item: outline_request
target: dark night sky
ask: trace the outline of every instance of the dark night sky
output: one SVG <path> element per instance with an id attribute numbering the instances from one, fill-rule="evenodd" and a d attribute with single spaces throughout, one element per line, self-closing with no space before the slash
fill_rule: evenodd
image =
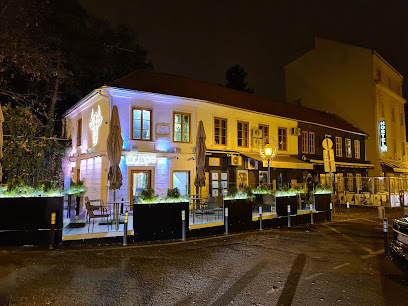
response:
<path id="1" fill-rule="evenodd" d="M 408 15 L 408 1 L 343 0 L 251 1 L 193 1 L 189 0 L 173 1 L 101 0 L 79 0 L 85 9 L 91 14 L 116 24 L 121 23 L 130 25 L 137 33 L 139 43 L 148 50 L 156 71 L 179 75 L 211 83 L 224 83 L 225 70 L 230 66 L 237 63 L 243 65 L 247 71 L 249 86 L 255 88 L 255 94 L 277 100 L 284 99 L 283 66 L 313 47 L 313 37 L 318 36 L 374 49 L 401 73 L 404 77 L 408 77 L 408 35 L 405 21 Z"/>

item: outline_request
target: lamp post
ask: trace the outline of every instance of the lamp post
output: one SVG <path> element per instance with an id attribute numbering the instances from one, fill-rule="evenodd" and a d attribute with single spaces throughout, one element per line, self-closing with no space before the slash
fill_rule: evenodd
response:
<path id="1" fill-rule="evenodd" d="M 273 151 L 271 146 L 269 143 L 265 145 L 264 149 L 264 153 L 266 158 L 268 162 L 268 186 L 270 189 L 270 163 L 271 157 L 273 153 Z"/>
<path id="2" fill-rule="evenodd" d="M 260 153 L 261 156 L 263 160 L 268 162 L 268 188 L 272 187 L 271 186 L 271 181 L 270 176 L 271 178 L 270 169 L 270 162 L 275 156 L 277 152 L 277 144 L 273 137 L 268 137 L 267 135 L 262 141 L 259 147 Z"/>

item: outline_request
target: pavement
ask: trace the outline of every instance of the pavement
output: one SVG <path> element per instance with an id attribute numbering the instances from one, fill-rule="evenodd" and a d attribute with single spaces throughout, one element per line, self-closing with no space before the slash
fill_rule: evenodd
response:
<path id="1" fill-rule="evenodd" d="M 382 221 L 377 216 L 377 210 L 371 209 L 367 211 L 352 210 L 350 216 L 334 214 L 334 222 L 297 227 L 276 229 L 193 240 L 183 242 L 155 243 L 122 247 L 84 247 L 69 249 L 46 250 L 26 248 L 8 248 L 0 251 L 0 305 L 305 305 L 408 305 L 408 276 L 395 267 L 389 257 L 384 255 Z M 399 211 L 388 211 L 385 215 L 391 219 L 393 215 L 399 218 Z"/>

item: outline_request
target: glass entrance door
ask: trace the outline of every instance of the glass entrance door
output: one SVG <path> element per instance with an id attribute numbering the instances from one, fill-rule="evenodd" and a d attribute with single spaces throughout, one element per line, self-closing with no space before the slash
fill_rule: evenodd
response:
<path id="1" fill-rule="evenodd" d="M 190 171 L 173 171 L 173 188 L 178 188 L 180 192 L 180 195 L 186 195 L 190 194 Z"/>
<path id="2" fill-rule="evenodd" d="M 133 203 L 135 203 L 136 197 L 140 194 L 141 190 L 151 187 L 151 170 L 133 170 L 131 171 L 132 185 L 132 189 Z"/>

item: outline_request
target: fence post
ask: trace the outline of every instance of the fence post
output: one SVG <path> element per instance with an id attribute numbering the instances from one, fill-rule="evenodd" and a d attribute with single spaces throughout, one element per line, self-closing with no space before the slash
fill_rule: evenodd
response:
<path id="1" fill-rule="evenodd" d="M 50 244 L 49 249 L 52 250 L 54 249 L 55 241 L 55 229 L 56 217 L 56 213 L 54 212 L 52 213 L 51 214 L 51 233 Z"/>
<path id="2" fill-rule="evenodd" d="M 288 227 L 291 227 L 290 213 L 291 211 L 290 205 L 287 205 L 288 217 Z"/>
<path id="3" fill-rule="evenodd" d="M 350 218 L 350 206 L 348 201 L 347 203 L 347 214 L 349 220 Z"/>
<path id="4" fill-rule="evenodd" d="M 262 227 L 262 208 L 260 205 L 259 210 L 259 215 L 260 229 L 260 230 L 264 229 Z"/>
<path id="5" fill-rule="evenodd" d="M 310 210 L 311 220 L 311 224 L 314 224 L 313 215 L 313 204 L 310 204 Z"/>
<path id="6" fill-rule="evenodd" d="M 123 242 L 123 246 L 126 246 L 127 244 L 127 239 L 128 223 L 128 211 L 126 210 L 125 214 L 124 231 Z"/>
<path id="7" fill-rule="evenodd" d="M 186 233 L 185 218 L 185 211 L 184 208 L 181 212 L 182 226 L 182 241 L 185 241 L 186 239 Z"/>
<path id="8" fill-rule="evenodd" d="M 330 221 L 332 221 L 332 217 L 333 211 L 332 212 L 333 207 L 333 203 L 331 201 L 330 206 Z"/>
<path id="9" fill-rule="evenodd" d="M 388 256 L 388 222 L 386 218 L 384 218 L 383 223 L 384 240 L 384 251 L 386 256 Z"/>
<path id="10" fill-rule="evenodd" d="M 224 220 L 225 231 L 225 235 L 228 235 L 228 207 L 225 207 Z"/>

